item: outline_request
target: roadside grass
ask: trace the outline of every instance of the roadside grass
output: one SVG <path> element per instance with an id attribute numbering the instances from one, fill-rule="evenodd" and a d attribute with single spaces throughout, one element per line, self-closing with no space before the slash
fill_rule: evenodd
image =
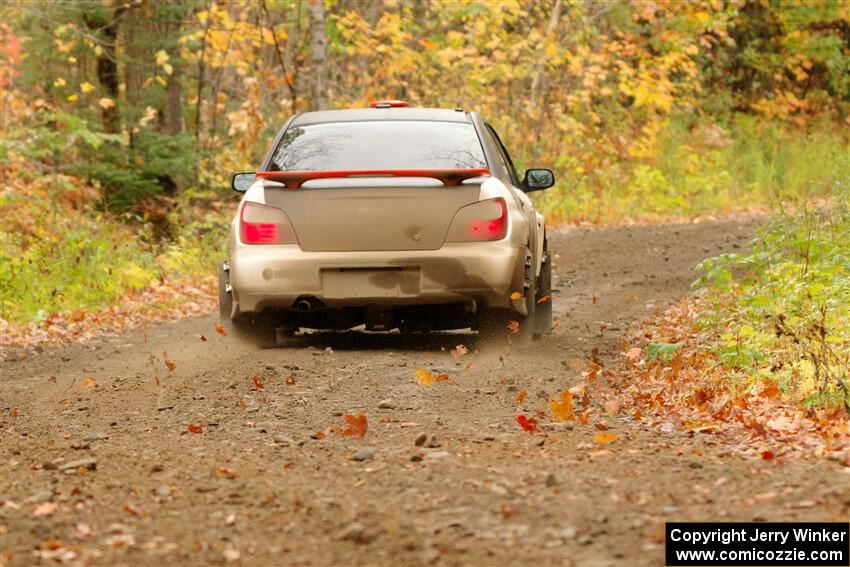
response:
<path id="1" fill-rule="evenodd" d="M 828 206 L 792 215 L 778 214 L 759 228 L 750 254 L 726 254 L 702 261 L 694 295 L 628 333 L 622 349 L 622 363 L 619 370 L 610 374 L 614 387 L 605 406 L 632 413 L 633 418 L 655 420 L 662 427 L 680 427 L 693 434 L 721 434 L 732 431 L 743 448 L 766 460 L 801 452 L 830 457 L 850 467 L 850 245 L 850 188 L 836 188 L 837 197 Z"/>
<path id="2" fill-rule="evenodd" d="M 7 324 L 41 324 L 59 315 L 72 320 L 83 320 L 89 311 L 101 309 L 148 290 L 197 284 L 214 275 L 217 262 L 224 257 L 229 213 L 222 207 L 198 206 L 190 196 L 171 204 L 171 213 L 156 225 L 142 215 L 109 214 L 95 207 L 100 202 L 98 191 L 78 179 L 60 175 L 47 175 L 5 187 L 0 197 L 0 207 L 4 220 L 0 234 L 0 284 L 3 293 L 0 317 Z M 172 310 L 180 301 L 180 293 L 172 297 L 162 294 L 155 297 L 154 311 Z"/>

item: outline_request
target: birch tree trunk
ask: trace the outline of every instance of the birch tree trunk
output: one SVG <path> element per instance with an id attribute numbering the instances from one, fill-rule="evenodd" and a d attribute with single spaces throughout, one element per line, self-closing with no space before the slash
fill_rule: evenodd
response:
<path id="1" fill-rule="evenodd" d="M 309 0 L 307 4 L 311 26 L 310 33 L 310 50 L 311 68 L 313 76 L 312 89 L 313 108 L 319 110 L 327 109 L 327 42 L 324 0 Z"/>

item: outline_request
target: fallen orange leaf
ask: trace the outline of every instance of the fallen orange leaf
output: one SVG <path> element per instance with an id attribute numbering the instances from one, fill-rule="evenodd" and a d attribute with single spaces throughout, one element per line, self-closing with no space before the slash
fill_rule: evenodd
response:
<path id="1" fill-rule="evenodd" d="M 547 302 L 551 300 L 551 296 L 549 295 L 544 295 L 537 299 L 537 303 L 540 304 Z"/>
<path id="2" fill-rule="evenodd" d="M 223 336 L 227 336 L 228 334 L 227 332 L 221 324 L 215 323 L 214 328 L 215 332 Z"/>
<path id="3" fill-rule="evenodd" d="M 515 320 L 511 320 L 508 324 L 507 326 L 511 333 L 511 334 L 515 334 L 519 332 L 520 326 L 519 322 Z"/>
<path id="4" fill-rule="evenodd" d="M 777 381 L 766 379 L 762 388 L 761 393 L 765 398 L 770 399 L 779 399 L 781 394 Z"/>
<path id="5" fill-rule="evenodd" d="M 217 476 L 227 478 L 232 480 L 236 478 L 236 472 L 233 470 L 223 466 L 220 466 L 216 468 L 215 472 Z"/>
<path id="6" fill-rule="evenodd" d="M 257 375 L 253 375 L 252 374 L 251 379 L 256 389 L 264 389 L 264 385 L 259 379 Z"/>
<path id="7" fill-rule="evenodd" d="M 527 388 L 526 390 L 525 388 L 520 391 L 516 397 L 516 403 L 518 404 L 522 404 L 525 399 L 527 395 Z"/>
<path id="8" fill-rule="evenodd" d="M 464 355 L 468 353 L 468 349 L 462 344 L 458 344 L 452 351 L 452 356 L 456 358 L 457 358 Z"/>
<path id="9" fill-rule="evenodd" d="M 433 376 L 431 372 L 424 368 L 420 368 L 415 371 L 415 375 L 418 380 L 418 384 L 421 386 L 431 386 L 433 383 Z"/>
<path id="10" fill-rule="evenodd" d="M 176 365 L 173 361 L 169 360 L 167 351 L 163 351 L 163 360 L 169 371 L 173 371 L 176 367 Z"/>
<path id="11" fill-rule="evenodd" d="M 97 381 L 94 377 L 90 376 L 85 378 L 84 383 L 84 387 L 88 389 L 92 389 L 96 387 L 97 385 Z"/>
<path id="12" fill-rule="evenodd" d="M 605 402 L 604 407 L 605 411 L 610 414 L 618 414 L 622 406 L 621 402 L 618 400 L 610 400 Z"/>
<path id="13" fill-rule="evenodd" d="M 337 432 L 344 436 L 349 436 L 364 437 L 368 429 L 368 423 L 367 416 L 362 413 L 355 415 L 347 414 L 343 416 L 346 426 L 344 429 L 338 429 Z"/>
<path id="14" fill-rule="evenodd" d="M 436 382 L 444 382 L 449 380 L 450 379 L 448 374 L 444 373 L 439 373 L 435 378 Z"/>
<path id="15" fill-rule="evenodd" d="M 562 391 L 560 394 L 561 401 L 553 400 L 555 399 L 550 400 L 550 408 L 552 413 L 556 420 L 561 421 L 575 420 L 575 415 L 573 407 L 573 396 L 571 392 L 567 391 Z"/>
<path id="16" fill-rule="evenodd" d="M 630 348 L 625 354 L 628 360 L 633 361 L 637 359 L 641 356 L 642 352 L 641 348 L 637 346 Z"/>
<path id="17" fill-rule="evenodd" d="M 202 433 L 203 429 L 203 425 L 200 423 L 193 423 L 188 425 L 187 430 L 191 433 L 198 434 Z"/>
<path id="18" fill-rule="evenodd" d="M 593 436 L 593 441 L 600 444 L 607 444 L 614 441 L 619 437 L 616 433 L 608 431 L 599 431 Z"/>
<path id="19" fill-rule="evenodd" d="M 593 382 L 596 378 L 598 374 L 601 369 L 601 365 L 595 362 L 590 362 L 588 366 L 587 372 L 585 373 L 587 378 L 588 382 Z"/>

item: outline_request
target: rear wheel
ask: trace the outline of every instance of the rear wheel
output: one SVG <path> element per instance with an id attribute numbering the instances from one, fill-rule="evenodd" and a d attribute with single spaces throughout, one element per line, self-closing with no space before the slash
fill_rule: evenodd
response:
<path id="1" fill-rule="evenodd" d="M 237 338 L 264 348 L 268 348 L 276 346 L 279 331 L 283 336 L 292 336 L 296 329 L 291 325 L 287 325 L 285 320 L 271 312 L 254 313 L 254 312 L 233 314 L 233 304 L 232 289 L 229 283 L 229 271 L 226 262 L 222 262 L 219 269 L 219 302 L 221 323 L 228 333 Z"/>
<path id="2" fill-rule="evenodd" d="M 520 347 L 528 346 L 536 331 L 535 321 L 536 301 L 537 297 L 535 283 L 533 262 L 530 250 L 527 250 L 525 260 L 525 282 L 523 296 L 527 314 L 524 316 L 510 309 L 484 309 L 479 317 L 479 337 L 488 342 L 500 342 L 505 340 L 514 345 Z"/>
<path id="3" fill-rule="evenodd" d="M 553 310 L 551 278 L 552 269 L 551 258 L 549 252 L 548 240 L 544 240 L 543 259 L 535 297 L 535 322 L 534 338 L 539 338 L 544 335 L 551 333 L 553 326 Z"/>

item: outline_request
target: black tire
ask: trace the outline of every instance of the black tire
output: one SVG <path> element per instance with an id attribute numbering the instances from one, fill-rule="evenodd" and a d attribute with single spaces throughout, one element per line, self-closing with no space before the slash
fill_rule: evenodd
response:
<path id="1" fill-rule="evenodd" d="M 535 322 L 536 302 L 537 297 L 534 277 L 529 277 L 530 286 L 522 291 L 528 315 L 523 316 L 510 309 L 484 309 L 479 317 L 479 337 L 486 342 L 497 344 L 505 341 L 513 346 L 524 348 L 530 344 L 536 330 Z M 515 332 L 511 329 L 512 320 L 519 324 Z M 526 255 L 530 257 L 530 250 Z"/>
<path id="2" fill-rule="evenodd" d="M 233 301 L 232 294 L 229 290 L 229 273 L 224 269 L 225 263 L 221 262 L 219 269 L 219 314 L 222 325 L 229 334 L 238 339 L 254 344 L 263 348 L 271 348 L 278 344 L 277 338 L 278 328 L 283 327 L 283 334 L 294 334 L 295 329 L 286 326 L 284 322 L 268 313 L 238 313 L 233 317 Z"/>
<path id="3" fill-rule="evenodd" d="M 230 320 L 230 333 L 237 338 L 255 345 L 262 348 L 272 348 L 278 345 L 277 336 L 277 330 L 280 324 L 267 314 L 263 313 L 243 313 Z"/>
<path id="4" fill-rule="evenodd" d="M 548 240 L 544 240 L 543 261 L 536 291 L 535 322 L 535 327 L 534 338 L 540 338 L 544 335 L 551 334 L 553 327 L 553 304 L 551 278 L 552 276 L 552 263 L 549 251 Z"/>

